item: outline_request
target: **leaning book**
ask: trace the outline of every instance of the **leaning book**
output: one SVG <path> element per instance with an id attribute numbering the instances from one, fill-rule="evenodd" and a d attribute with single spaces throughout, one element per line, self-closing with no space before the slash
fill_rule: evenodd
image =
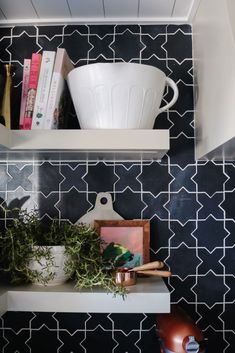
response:
<path id="1" fill-rule="evenodd" d="M 50 91 L 47 106 L 46 117 L 44 121 L 43 129 L 58 129 L 60 125 L 59 120 L 60 115 L 61 117 L 61 111 L 63 108 L 63 104 L 67 89 L 66 86 L 67 75 L 74 67 L 65 49 L 63 48 L 58 48 L 57 50 L 55 62 L 54 69 L 52 77 Z"/>
<path id="2" fill-rule="evenodd" d="M 33 113 L 34 109 L 36 95 L 38 83 L 39 74 L 41 62 L 41 54 L 37 53 L 33 53 L 31 59 L 30 73 L 29 78 L 26 105 L 23 126 L 24 131 L 25 130 L 29 130 L 31 129 Z"/>
<path id="3" fill-rule="evenodd" d="M 43 127 L 44 121 L 46 114 L 47 105 L 51 82 L 54 65 L 55 59 L 55 51 L 44 51 L 42 57 L 41 65 L 40 70 L 37 90 L 34 108 L 31 129 L 42 129 Z"/>
<path id="4" fill-rule="evenodd" d="M 23 73 L 22 88 L 21 97 L 20 114 L 20 118 L 19 125 L 20 129 L 23 129 L 24 119 L 26 107 L 27 96 L 28 92 L 29 80 L 30 73 L 31 59 L 24 59 Z"/>

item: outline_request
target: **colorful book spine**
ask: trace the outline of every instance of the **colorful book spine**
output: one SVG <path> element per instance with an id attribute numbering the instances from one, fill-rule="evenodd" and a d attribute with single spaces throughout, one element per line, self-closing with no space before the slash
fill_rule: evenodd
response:
<path id="1" fill-rule="evenodd" d="M 41 64 L 39 77 L 36 96 L 33 114 L 32 124 L 31 129 L 42 129 L 45 117 L 47 107 L 48 97 L 50 89 L 52 75 L 54 66 L 55 56 L 55 51 L 44 51 L 42 56 L 42 60 Z"/>
<path id="2" fill-rule="evenodd" d="M 27 97 L 25 114 L 24 119 L 23 129 L 25 130 L 29 130 L 31 129 L 33 113 L 35 101 L 39 75 L 41 62 L 41 54 L 35 53 L 32 54 L 31 62 L 30 75 L 29 80 Z"/>
<path id="3" fill-rule="evenodd" d="M 26 107 L 27 96 L 29 83 L 30 69 L 31 63 L 31 59 L 24 59 L 23 76 L 22 85 L 21 100 L 20 109 L 20 113 L 19 128 L 22 129 L 23 129 L 24 119 Z"/>
<path id="4" fill-rule="evenodd" d="M 54 69 L 53 73 L 48 101 L 45 121 L 44 122 L 44 129 L 57 129 L 59 126 L 59 119 L 61 115 L 64 106 L 63 102 L 65 97 L 66 87 L 66 80 L 68 74 L 74 67 L 65 49 L 63 48 L 58 48 L 57 50 Z"/>

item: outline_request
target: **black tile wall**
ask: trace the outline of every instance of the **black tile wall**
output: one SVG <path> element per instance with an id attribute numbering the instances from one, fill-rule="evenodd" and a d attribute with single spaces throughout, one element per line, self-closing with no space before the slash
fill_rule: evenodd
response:
<path id="1" fill-rule="evenodd" d="M 112 194 L 115 210 L 127 219 L 138 218 L 151 218 L 151 259 L 162 259 L 171 268 L 173 275 L 167 284 L 171 293 L 171 300 L 185 308 L 202 330 L 207 340 L 207 353 L 233 353 L 235 348 L 235 254 L 235 213 L 234 209 L 235 187 L 235 164 L 230 162 L 194 161 L 194 141 L 193 72 L 192 62 L 191 27 L 187 25 L 72 25 L 68 26 L 0 28 L 0 62 L 13 61 L 17 70 L 14 78 L 15 98 L 20 96 L 23 58 L 31 56 L 32 51 L 54 50 L 58 47 L 65 47 L 76 66 L 94 62 L 131 61 L 156 66 L 177 82 L 180 93 L 178 101 L 173 108 L 156 119 L 155 128 L 170 128 L 170 151 L 161 162 L 129 163 L 62 161 L 0 162 L 0 204 L 4 203 L 11 207 L 15 205 L 29 208 L 38 207 L 42 217 L 60 217 L 74 222 L 93 206 L 98 192 L 107 191 Z M 146 314 L 130 315 L 80 313 L 20 313 L 8 312 L 0 320 L 0 352 L 37 353 L 75 352 L 100 353 L 151 353 L 160 352 L 155 334 L 155 316 Z M 5 215 L 0 212 L 0 224 L 5 225 Z M 19 108 L 19 99 L 14 105 L 16 113 Z M 170 96 L 167 92 L 163 99 L 168 100 Z"/>

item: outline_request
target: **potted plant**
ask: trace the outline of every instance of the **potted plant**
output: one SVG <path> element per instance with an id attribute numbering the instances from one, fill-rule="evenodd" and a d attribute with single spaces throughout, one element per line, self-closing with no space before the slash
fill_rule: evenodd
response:
<path id="1" fill-rule="evenodd" d="M 54 219 L 46 225 L 40 220 L 36 212 L 30 213 L 19 211 L 15 217 L 5 230 L 0 232 L 0 275 L 12 283 L 27 283 L 31 282 L 44 285 L 54 285 L 66 280 L 69 278 L 74 280 L 75 284 L 75 288 L 91 288 L 95 286 L 100 286 L 114 293 L 125 294 L 125 289 L 115 284 L 111 271 L 107 270 L 106 265 L 107 261 L 103 259 L 101 250 L 103 245 L 102 239 L 94 228 L 81 223 L 75 225 Z M 58 274 L 57 270 L 59 265 L 61 265 Z M 60 254 L 59 261 L 56 255 Z"/>

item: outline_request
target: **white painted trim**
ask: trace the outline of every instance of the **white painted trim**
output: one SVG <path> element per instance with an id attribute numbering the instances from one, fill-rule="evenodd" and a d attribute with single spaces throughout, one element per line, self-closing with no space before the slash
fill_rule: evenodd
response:
<path id="1" fill-rule="evenodd" d="M 146 18 L 142 17 L 125 18 L 116 17 L 118 18 L 51 18 L 31 19 L 18 19 L 4 20 L 0 20 L 0 26 L 19 25 L 55 25 L 76 24 L 156 24 L 154 25 L 161 24 L 185 24 L 189 23 L 189 22 L 187 17 L 178 17 L 180 18 L 172 17 L 157 17 L 149 18 L 151 17 Z M 194 0 L 197 1 L 199 0 Z"/>

